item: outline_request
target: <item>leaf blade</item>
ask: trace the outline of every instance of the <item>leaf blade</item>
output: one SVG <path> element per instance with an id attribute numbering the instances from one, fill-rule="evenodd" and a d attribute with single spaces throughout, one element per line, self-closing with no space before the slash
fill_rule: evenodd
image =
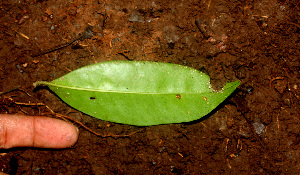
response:
<path id="1" fill-rule="evenodd" d="M 38 82 L 34 85 L 43 84 L 48 85 L 61 99 L 76 109 L 90 115 L 100 119 L 119 123 L 144 126 L 151 125 L 187 122 L 198 119 L 210 112 L 216 107 L 232 93 L 240 83 L 239 81 L 227 83 L 222 92 L 213 92 L 210 87 L 209 76 L 205 74 L 188 67 L 165 63 L 143 62 L 113 61 L 115 62 L 106 62 L 81 68 L 51 82 Z"/>

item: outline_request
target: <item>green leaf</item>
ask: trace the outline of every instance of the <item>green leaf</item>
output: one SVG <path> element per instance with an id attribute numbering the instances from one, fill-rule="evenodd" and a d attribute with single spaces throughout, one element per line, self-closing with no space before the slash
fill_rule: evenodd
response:
<path id="1" fill-rule="evenodd" d="M 34 87 L 41 84 L 46 85 L 60 97 L 65 102 L 76 109 L 94 117 L 108 121 L 126 124 L 142 126 L 186 122 L 192 121 L 200 118 L 208 114 L 222 102 L 240 85 L 239 81 L 232 82 L 226 84 L 222 91 L 216 92 L 211 89 L 210 80 L 209 76 L 192 68 L 175 64 L 138 61 L 139 62 L 125 61 L 112 61 L 110 62 L 104 62 L 84 67 L 74 71 L 51 82 L 46 82 L 42 81 L 34 83 Z"/>

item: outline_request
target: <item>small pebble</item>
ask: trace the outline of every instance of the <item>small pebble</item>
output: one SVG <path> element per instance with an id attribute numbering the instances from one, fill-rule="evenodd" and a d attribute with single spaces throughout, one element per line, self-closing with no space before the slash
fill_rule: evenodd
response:
<path id="1" fill-rule="evenodd" d="M 129 21 L 132 22 L 144 22 L 143 18 L 137 13 L 133 13 L 131 17 L 130 19 L 129 17 Z"/>
<path id="2" fill-rule="evenodd" d="M 253 125 L 255 132 L 259 135 L 263 134 L 265 131 L 265 125 L 261 123 L 259 119 L 257 121 L 253 123 Z"/>

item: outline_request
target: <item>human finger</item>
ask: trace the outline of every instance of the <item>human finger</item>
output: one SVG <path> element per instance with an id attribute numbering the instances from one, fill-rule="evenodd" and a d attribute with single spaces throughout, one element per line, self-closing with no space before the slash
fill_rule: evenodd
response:
<path id="1" fill-rule="evenodd" d="M 75 144 L 78 138 L 78 130 L 75 126 L 70 123 L 57 119 L 47 117 L 35 116 L 14 115 L 4 114 L 0 114 L 0 148 L 8 149 L 14 147 L 28 147 L 51 148 L 64 148 L 69 147 Z"/>

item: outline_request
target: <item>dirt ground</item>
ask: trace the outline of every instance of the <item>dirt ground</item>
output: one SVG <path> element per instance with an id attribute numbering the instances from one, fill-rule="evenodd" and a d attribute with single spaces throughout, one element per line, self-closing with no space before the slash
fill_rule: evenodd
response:
<path id="1" fill-rule="evenodd" d="M 28 148 L 16 148 L 9 150 L 1 150 L 0 161 L 0 171 L 11 174 L 196 174 L 300 174 L 300 116 L 299 89 L 300 65 L 299 14 L 300 2 L 296 0 L 254 0 L 246 1 L 224 0 L 181 1 L 133 0 L 72 0 L 68 1 L 62 0 L 2 0 L 0 4 L 0 46 L 0 91 L 8 92 L 0 95 L 0 113 L 38 115 L 51 116 L 48 107 L 56 113 L 71 117 L 98 133 L 123 135 L 141 131 L 124 138 L 100 137 L 81 127 L 78 143 L 71 148 L 59 150 Z M 213 85 L 217 88 L 222 87 L 227 82 L 239 79 L 242 84 L 234 94 L 208 116 L 190 123 L 140 127 L 110 123 L 83 114 L 71 108 L 46 88 L 34 89 L 33 83 L 40 80 L 51 81 L 71 71 L 90 64 L 111 60 L 142 60 L 174 63 L 189 66 L 209 74 Z M 33 57 L 33 55 L 70 41 L 84 31 L 87 25 L 93 25 L 93 37 L 50 53 Z M 36 102 L 46 104 L 41 106 L 31 105 L 23 105 Z"/>

